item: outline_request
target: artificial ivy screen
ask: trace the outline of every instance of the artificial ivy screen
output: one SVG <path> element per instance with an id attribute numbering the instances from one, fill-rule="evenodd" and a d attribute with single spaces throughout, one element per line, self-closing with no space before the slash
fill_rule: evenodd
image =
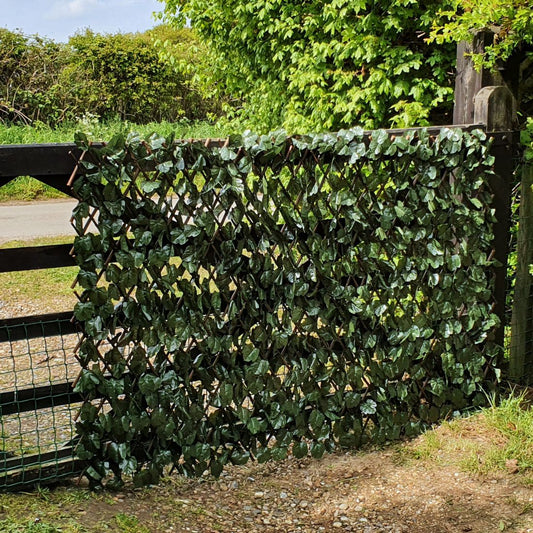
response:
<path id="1" fill-rule="evenodd" d="M 492 340 L 499 322 L 493 311 L 493 213 L 488 182 L 493 162 L 484 132 L 443 129 L 434 137 L 423 131 L 407 131 L 396 137 L 382 130 L 368 133 L 355 129 L 338 133 L 291 138 L 279 133 L 260 137 L 250 134 L 222 143 L 177 142 L 154 135 L 146 140 L 116 138 L 104 148 L 90 147 L 82 138 L 85 171 L 74 184 L 80 201 L 74 212 L 76 261 L 80 267 L 78 282 L 82 289 L 75 313 L 85 332 L 77 354 L 83 369 L 75 388 L 86 397 L 77 426 L 80 437 L 78 456 L 90 461 L 89 476 L 98 484 L 110 474 L 115 484 L 131 473 L 138 484 L 155 483 L 168 464 L 187 475 L 220 474 L 225 464 L 311 454 L 314 458 L 339 446 L 354 447 L 369 438 L 378 442 L 412 434 L 454 411 L 484 402 L 483 388 L 496 377 L 495 363 L 501 351 Z"/>

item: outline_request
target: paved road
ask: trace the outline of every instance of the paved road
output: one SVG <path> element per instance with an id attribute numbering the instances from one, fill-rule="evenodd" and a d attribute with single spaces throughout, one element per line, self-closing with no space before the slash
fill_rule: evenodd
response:
<path id="1" fill-rule="evenodd" d="M 76 200 L 68 200 L 34 202 L 13 204 L 6 204 L 0 203 L 0 244 L 13 240 L 30 240 L 34 238 L 49 236 L 74 235 L 75 233 L 70 223 L 72 211 L 77 202 Z"/>

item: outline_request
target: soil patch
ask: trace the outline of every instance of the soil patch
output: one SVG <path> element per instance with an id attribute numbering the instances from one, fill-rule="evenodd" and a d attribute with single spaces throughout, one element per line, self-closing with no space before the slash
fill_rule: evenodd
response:
<path id="1" fill-rule="evenodd" d="M 521 476 L 504 473 L 488 477 L 468 474 L 450 466 L 437 466 L 429 462 L 405 458 L 408 445 L 383 450 L 357 454 L 333 454 L 320 459 L 289 460 L 264 465 L 252 464 L 242 467 L 229 467 L 218 481 L 208 479 L 188 480 L 172 475 L 159 487 L 140 490 L 129 490 L 87 501 L 85 505 L 71 510 L 90 531 L 112 530 L 125 531 L 123 522 L 128 519 L 136 526 L 130 531 L 175 533 L 195 532 L 199 533 L 226 532 L 242 533 L 307 532 L 395 532 L 426 533 L 510 531 L 524 533 L 533 531 L 533 487 L 527 486 Z"/>

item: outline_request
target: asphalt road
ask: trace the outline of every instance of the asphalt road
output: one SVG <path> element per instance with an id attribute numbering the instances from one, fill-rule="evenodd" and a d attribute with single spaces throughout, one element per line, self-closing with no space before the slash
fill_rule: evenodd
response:
<path id="1" fill-rule="evenodd" d="M 14 240 L 29 240 L 41 237 L 51 236 L 74 235 L 75 233 L 70 223 L 72 211 L 76 204 L 77 200 L 45 201 L 11 204 L 0 203 L 0 244 Z"/>

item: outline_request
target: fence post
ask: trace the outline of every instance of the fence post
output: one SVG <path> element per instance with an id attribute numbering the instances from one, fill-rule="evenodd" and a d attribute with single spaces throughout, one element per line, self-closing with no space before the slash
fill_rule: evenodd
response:
<path id="1" fill-rule="evenodd" d="M 533 307 L 532 276 L 530 272 L 530 266 L 533 262 L 533 165 L 524 165 L 522 173 L 519 213 L 519 224 L 517 242 L 517 255 L 516 278 L 511 323 L 511 337 L 510 354 L 509 377 L 512 382 L 528 385 L 533 384 Z"/>
<path id="2" fill-rule="evenodd" d="M 514 135 L 512 130 L 514 123 L 514 102 L 513 95 L 506 86 L 489 86 L 481 89 L 476 95 L 473 103 L 475 123 L 484 124 L 487 132 L 495 134 L 491 151 L 495 159 L 494 166 L 495 174 L 491 180 L 490 184 L 494 197 L 494 205 L 497 222 L 494 226 L 494 242 L 495 258 L 499 265 L 495 270 L 495 284 L 494 288 L 495 306 L 495 313 L 500 317 L 501 325 L 497 333 L 496 342 L 503 346 L 505 342 L 505 320 L 507 285 L 507 268 L 508 260 L 511 214 L 511 189 L 514 167 L 513 157 Z"/>
<path id="3" fill-rule="evenodd" d="M 513 131 L 517 127 L 516 97 L 520 75 L 520 62 L 514 55 L 496 70 L 475 70 L 470 54 L 481 53 L 493 42 L 494 33 L 486 30 L 475 34 L 471 42 L 461 42 L 457 49 L 457 67 L 453 124 L 484 124 L 488 133 L 498 132 L 493 144 L 492 153 L 495 158 L 494 168 L 496 175 L 491 184 L 494 195 L 497 223 L 494 229 L 495 239 L 495 257 L 502 266 L 496 268 L 495 293 L 496 304 L 495 311 L 502 320 L 502 325 L 496 339 L 499 344 L 505 345 L 505 325 L 507 282 L 507 268 L 511 219 L 511 189 L 514 168 L 513 151 L 517 140 Z M 533 263 L 533 166 L 523 168 L 521 187 L 521 196 L 517 250 L 516 281 L 512 307 L 510 353 L 508 376 L 511 381 L 524 384 L 533 384 L 533 284 L 529 268 Z"/>
<path id="4" fill-rule="evenodd" d="M 485 69 L 475 70 L 470 54 L 475 53 L 482 53 L 487 45 L 492 43 L 494 35 L 491 31 L 479 31 L 473 37 L 472 42 L 463 41 L 458 44 L 457 49 L 456 74 L 454 98 L 453 123 L 454 125 L 479 123 L 475 120 L 474 100 L 476 96 L 481 89 L 486 86 L 496 86 L 502 84 L 499 74 Z"/>

